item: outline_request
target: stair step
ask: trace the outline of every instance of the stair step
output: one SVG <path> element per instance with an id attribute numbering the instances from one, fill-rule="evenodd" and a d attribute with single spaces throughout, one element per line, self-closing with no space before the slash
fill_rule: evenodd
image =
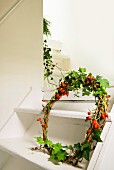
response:
<path id="1" fill-rule="evenodd" d="M 63 110 L 51 110 L 51 111 L 50 115 L 53 116 L 63 117 L 70 118 L 84 119 L 88 116 L 86 112 L 73 111 Z M 15 108 L 14 111 L 18 113 L 26 113 L 37 114 L 41 114 L 41 111 L 37 110 L 37 109 L 23 108 Z"/>
<path id="2" fill-rule="evenodd" d="M 86 112 L 75 111 L 65 110 L 51 110 L 50 116 L 54 116 L 61 117 L 69 118 L 84 119 L 85 120 L 88 115 Z M 14 110 L 16 113 L 20 113 L 33 114 L 38 114 L 36 115 L 42 114 L 42 111 L 40 111 L 37 109 L 23 108 L 14 108 Z M 110 122 L 111 120 L 110 114 L 108 118 L 107 117 L 107 122 Z"/>
<path id="3" fill-rule="evenodd" d="M 29 161 L 36 165 L 37 165 L 40 170 L 70 170 L 78 170 L 81 168 L 79 167 L 74 167 L 64 164 L 60 163 L 60 165 L 56 165 L 49 161 L 48 162 L 49 155 L 43 153 L 38 151 L 32 151 L 31 148 L 37 146 L 35 142 L 30 139 L 27 139 L 23 137 L 19 138 L 5 139 L 0 139 L 0 149 L 11 154 L 12 155 L 18 158 L 19 157 Z M 85 170 L 87 166 L 88 162 L 84 161 L 85 162 L 81 163 L 82 169 Z"/>

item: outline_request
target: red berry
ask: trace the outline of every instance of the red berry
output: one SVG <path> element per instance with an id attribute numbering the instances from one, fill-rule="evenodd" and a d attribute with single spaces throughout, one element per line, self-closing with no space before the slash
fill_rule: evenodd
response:
<path id="1" fill-rule="evenodd" d="M 61 97 L 59 93 L 58 92 L 55 96 L 57 100 L 58 98 L 58 101 Z"/>
<path id="2" fill-rule="evenodd" d="M 95 125 L 97 122 L 98 121 L 94 119 L 92 122 L 92 125 Z"/>
<path id="3" fill-rule="evenodd" d="M 106 117 L 104 113 L 101 115 L 102 119 L 106 120 Z"/>
<path id="4" fill-rule="evenodd" d="M 87 133 L 90 133 L 92 130 L 89 128 L 87 131 Z"/>
<path id="5" fill-rule="evenodd" d="M 100 128 L 100 124 L 99 123 L 95 123 L 97 124 L 94 124 L 94 129 L 99 129 Z"/>
<path id="6" fill-rule="evenodd" d="M 42 124 L 42 128 L 43 127 L 47 128 L 48 127 L 47 124 Z"/>
<path id="7" fill-rule="evenodd" d="M 90 82 L 88 79 L 86 82 L 87 86 Z"/>
<path id="8" fill-rule="evenodd" d="M 91 77 L 91 80 L 94 81 L 96 79 L 93 77 Z"/>
<path id="9" fill-rule="evenodd" d="M 105 117 L 109 118 L 108 117 L 108 114 L 106 113 L 105 112 Z"/>
<path id="10" fill-rule="evenodd" d="M 61 86 L 64 87 L 66 86 L 65 82 L 61 82 Z"/>
<path id="11" fill-rule="evenodd" d="M 65 90 L 63 88 L 60 88 L 59 90 L 62 94 Z"/>
<path id="12" fill-rule="evenodd" d="M 94 129 L 97 129 L 98 125 L 96 124 L 94 124 Z"/>
<path id="13" fill-rule="evenodd" d="M 89 111 L 88 114 L 89 115 L 92 113 Z"/>
<path id="14" fill-rule="evenodd" d="M 36 120 L 41 122 L 43 120 L 40 118 L 36 118 L 38 119 Z"/>
<path id="15" fill-rule="evenodd" d="M 93 86 L 96 90 L 97 86 L 95 83 Z"/>
<path id="16" fill-rule="evenodd" d="M 43 99 L 42 102 L 46 102 L 47 101 Z"/>
<path id="17" fill-rule="evenodd" d="M 87 79 L 91 79 L 91 76 L 87 76 Z"/>
<path id="18" fill-rule="evenodd" d="M 65 90 L 63 88 L 61 92 L 64 94 L 65 92 Z"/>
<path id="19" fill-rule="evenodd" d="M 88 120 L 91 120 L 92 118 L 93 117 L 89 116 L 85 118 Z"/>
<path id="20" fill-rule="evenodd" d="M 101 128 L 100 127 L 100 124 L 97 124 L 97 129 Z"/>
<path id="21" fill-rule="evenodd" d="M 108 95 L 107 94 L 106 98 L 110 98 L 112 96 Z"/>

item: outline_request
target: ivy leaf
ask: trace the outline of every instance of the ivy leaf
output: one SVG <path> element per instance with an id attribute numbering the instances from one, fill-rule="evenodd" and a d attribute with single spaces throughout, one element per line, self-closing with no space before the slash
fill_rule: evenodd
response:
<path id="1" fill-rule="evenodd" d="M 107 88 L 111 85 L 109 85 L 109 81 L 108 80 L 103 78 L 100 76 L 96 76 L 97 82 L 99 82 L 101 84 L 99 85 L 105 88 Z"/>
<path id="2" fill-rule="evenodd" d="M 84 91 L 86 92 L 82 92 L 82 96 L 86 96 L 84 95 L 89 96 L 90 94 L 90 92 L 88 91 Z"/>
<path id="3" fill-rule="evenodd" d="M 56 154 L 62 149 L 62 145 L 59 143 L 57 143 L 52 146 L 54 146 L 53 149 L 52 154 Z"/>
<path id="4" fill-rule="evenodd" d="M 94 129 L 93 133 L 94 131 L 94 135 L 96 135 L 100 136 L 102 132 L 100 129 Z"/>
<path id="5" fill-rule="evenodd" d="M 93 138 L 95 140 L 98 142 L 103 142 L 101 138 L 99 137 L 101 136 L 94 135 Z"/>
<path id="6" fill-rule="evenodd" d="M 78 150 L 76 151 L 77 153 L 78 159 L 82 158 L 83 151 L 82 153 L 81 148 L 81 144 L 79 143 L 75 144 L 74 143 L 74 147 Z"/>
<path id="7" fill-rule="evenodd" d="M 82 149 L 81 148 L 80 143 L 76 143 L 78 144 L 74 144 L 74 147 L 78 150 Z"/>
<path id="8" fill-rule="evenodd" d="M 81 73 L 86 72 L 86 68 L 79 68 L 79 72 L 83 72 Z"/>
<path id="9" fill-rule="evenodd" d="M 42 138 L 43 137 L 35 137 L 37 143 L 41 144 L 45 144 L 45 143 Z"/>
<path id="10" fill-rule="evenodd" d="M 67 145 L 67 149 L 73 150 L 73 146 L 69 145 L 68 147 Z"/>
<path id="11" fill-rule="evenodd" d="M 57 93 L 58 93 L 58 89 L 55 89 L 54 92 Z"/>
<path id="12" fill-rule="evenodd" d="M 81 146 L 81 151 L 83 151 L 83 150 L 88 148 L 90 151 L 91 145 L 89 142 L 86 142 L 85 144 Z"/>
<path id="13" fill-rule="evenodd" d="M 102 142 L 102 140 L 100 136 L 101 136 L 101 130 L 97 129 L 96 130 L 95 128 L 94 133 L 93 139 L 97 141 L 98 142 Z"/>
<path id="14" fill-rule="evenodd" d="M 66 151 L 60 151 L 57 153 L 57 157 L 59 161 L 61 161 L 65 160 L 67 154 Z"/>
<path id="15" fill-rule="evenodd" d="M 52 154 L 51 156 L 50 154 L 50 159 L 56 159 L 56 155 Z"/>
<path id="16" fill-rule="evenodd" d="M 92 93 L 85 88 L 83 88 L 82 92 L 82 96 L 86 96 L 84 95 L 88 96 Z"/>
<path id="17" fill-rule="evenodd" d="M 87 160 L 89 161 L 89 156 L 90 150 L 89 149 L 85 149 L 83 152 L 82 156 Z"/>
<path id="18" fill-rule="evenodd" d="M 72 77 L 77 78 L 79 77 L 78 73 L 75 71 L 72 72 Z"/>
<path id="19" fill-rule="evenodd" d="M 51 148 L 53 146 L 53 142 L 52 141 L 47 139 L 45 142 L 45 144 L 49 145 Z"/>

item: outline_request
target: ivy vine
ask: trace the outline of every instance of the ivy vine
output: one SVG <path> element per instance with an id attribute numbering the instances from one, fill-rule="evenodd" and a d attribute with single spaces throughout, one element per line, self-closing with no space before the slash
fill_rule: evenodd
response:
<path id="1" fill-rule="evenodd" d="M 48 45 L 47 40 L 48 36 L 51 36 L 51 33 L 49 27 L 50 29 L 50 22 L 46 19 L 44 17 L 43 22 L 43 33 L 45 36 L 43 44 L 43 57 L 44 71 L 44 79 L 47 79 L 49 84 L 51 79 L 52 80 L 53 80 L 52 73 L 53 75 L 53 71 L 55 67 L 55 64 L 53 62 L 51 53 L 51 49 Z"/>
<path id="2" fill-rule="evenodd" d="M 50 29 L 50 24 L 51 24 L 48 20 L 44 18 L 43 21 L 43 32 L 44 36 L 43 49 L 43 56 L 44 72 L 44 80 L 47 80 L 48 83 L 52 85 L 57 86 L 57 84 L 56 80 L 55 80 L 53 75 L 55 67 L 56 68 L 60 71 L 62 77 L 63 77 L 62 70 L 62 69 L 58 67 L 58 64 L 53 62 L 52 51 L 52 50 L 48 45 L 48 41 L 47 43 L 48 36 L 51 36 L 51 33 L 49 27 Z"/>
<path id="3" fill-rule="evenodd" d="M 38 149 L 43 149 L 47 151 L 50 156 L 50 159 L 54 159 L 63 162 L 65 162 L 74 166 L 77 166 L 79 161 L 80 163 L 83 159 L 84 158 L 89 161 L 91 151 L 94 150 L 96 145 L 95 142 L 102 142 L 102 140 L 100 136 L 106 121 L 106 119 L 108 116 L 107 112 L 108 106 L 108 101 L 110 97 L 105 89 L 109 87 L 109 83 L 108 80 L 103 78 L 104 77 L 98 76 L 94 77 L 91 73 L 87 74 L 85 68 L 79 68 L 79 70 L 77 71 L 72 71 L 67 74 L 63 81 L 62 82 L 61 80 L 59 85 L 55 91 L 55 95 L 48 101 L 42 100 L 47 103 L 46 104 L 43 108 L 43 112 L 44 116 L 42 120 L 42 118 L 38 118 L 37 121 L 39 121 L 41 125 L 43 133 L 43 137 L 36 137 L 36 141 L 40 144 L 40 148 L 35 148 Z M 85 121 L 89 121 L 90 122 L 90 126 L 87 131 L 84 139 L 81 143 L 77 143 L 73 145 L 65 146 L 58 142 L 54 143 L 48 139 L 48 124 L 50 112 L 54 103 L 61 99 L 61 97 L 65 95 L 67 96 L 69 95 L 69 91 L 73 91 L 75 96 L 78 96 L 80 92 L 80 88 L 83 96 L 92 94 L 95 98 L 95 101 L 96 109 L 91 111 L 88 111 L 88 116 L 87 116 Z M 51 48 L 49 48 L 47 43 L 47 39 L 45 37 L 43 46 L 44 56 L 44 78 L 48 80 L 50 84 L 49 77 L 51 81 L 52 80 L 53 80 L 52 74 L 56 64 L 53 63 L 52 58 L 51 52 Z M 50 22 L 44 18 L 43 23 L 43 32 L 46 37 L 50 36 L 51 34 L 50 29 L 49 31 L 50 23 Z M 67 151 L 70 150 L 70 152 Z"/>
<path id="4" fill-rule="evenodd" d="M 103 128 L 108 117 L 107 108 L 108 110 L 108 103 L 110 96 L 105 89 L 109 87 L 109 83 L 107 79 L 105 79 L 101 76 L 93 76 L 92 73 L 86 73 L 86 68 L 81 68 L 80 67 L 78 71 L 72 71 L 67 74 L 63 81 L 62 80 L 57 88 L 56 88 L 54 96 L 53 95 L 49 101 L 42 100 L 47 103 L 46 104 L 43 108 L 43 118 L 38 117 L 37 121 L 39 121 L 41 125 L 43 133 L 43 137 L 36 137 L 36 142 L 40 143 L 40 147 L 41 151 L 43 149 L 47 151 L 50 156 L 50 159 L 54 159 L 63 162 L 76 166 L 77 166 L 79 161 L 80 163 L 84 158 L 89 161 L 90 157 L 90 152 L 95 149 L 96 143 L 98 142 L 102 142 L 101 135 Z M 95 98 L 95 103 L 96 107 L 94 110 L 90 111 L 89 109 L 88 114 L 85 121 L 89 121 L 90 125 L 86 132 L 84 140 L 80 143 L 76 143 L 73 145 L 67 145 L 65 146 L 58 142 L 54 143 L 48 139 L 48 125 L 50 112 L 54 104 L 61 99 L 62 96 L 68 96 L 70 91 L 73 91 L 75 96 L 79 95 L 80 89 L 83 96 L 87 95 L 88 97 L 91 93 Z"/>

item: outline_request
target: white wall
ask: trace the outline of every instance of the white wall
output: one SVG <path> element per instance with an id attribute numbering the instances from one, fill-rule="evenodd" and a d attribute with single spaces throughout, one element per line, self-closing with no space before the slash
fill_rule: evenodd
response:
<path id="1" fill-rule="evenodd" d="M 44 14 L 52 23 L 52 39 L 62 40 L 64 46 L 63 50 L 70 54 L 71 60 L 72 69 L 76 69 L 79 67 L 86 67 L 88 71 L 90 71 L 96 74 L 100 74 L 106 77 L 110 80 L 114 80 L 113 71 L 114 73 L 114 65 L 113 67 L 114 56 L 114 9 L 113 11 L 114 1 L 112 0 L 95 0 L 97 1 L 91 0 L 55 0 L 57 1 L 49 0 L 47 2 L 44 0 Z"/>
<path id="2" fill-rule="evenodd" d="M 23 0 L 20 5 L 16 8 L 0 26 L 0 128 L 1 128 L 13 111 L 14 107 L 16 107 L 20 102 L 29 89 L 31 87 L 36 90 L 37 95 L 39 100 L 32 99 L 36 102 L 33 104 L 38 107 L 41 102 L 42 94 L 41 92 L 43 75 L 42 62 L 42 17 L 42 0 Z"/>

